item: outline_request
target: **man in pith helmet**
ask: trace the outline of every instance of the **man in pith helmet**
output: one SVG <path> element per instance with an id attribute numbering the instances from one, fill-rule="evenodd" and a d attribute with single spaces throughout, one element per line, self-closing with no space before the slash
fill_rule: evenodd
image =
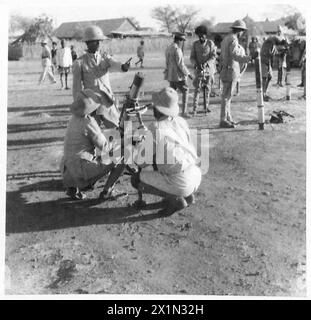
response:
<path id="1" fill-rule="evenodd" d="M 137 174 L 133 176 L 131 181 L 134 188 L 138 189 L 142 194 L 149 193 L 164 197 L 165 201 L 162 203 L 164 207 L 159 213 L 169 215 L 194 203 L 195 199 L 194 195 L 200 185 L 201 179 L 201 169 L 196 165 L 198 158 L 195 148 L 190 139 L 190 130 L 186 120 L 179 116 L 178 94 L 173 88 L 167 87 L 152 95 L 154 121 L 150 124 L 149 129 L 153 142 L 153 163 L 143 163 L 138 156 L 137 161 L 143 169 Z M 143 204 L 142 197 L 138 202 L 139 206 Z"/>
<path id="2" fill-rule="evenodd" d="M 231 101 L 236 84 L 240 79 L 240 63 L 247 63 L 251 60 L 250 56 L 245 55 L 245 50 L 241 46 L 238 41 L 247 28 L 245 22 L 242 20 L 236 20 L 231 27 L 232 32 L 224 38 L 221 44 L 221 53 L 220 60 L 221 66 L 220 77 L 223 84 L 223 87 L 221 99 L 220 128 L 235 128 L 235 123 L 232 118 L 231 113 Z"/>
<path id="3" fill-rule="evenodd" d="M 73 86 L 72 90 L 74 101 L 82 89 L 91 89 L 95 92 L 99 93 L 101 97 L 101 103 L 105 108 L 101 109 L 105 111 L 103 116 L 106 120 L 106 124 L 112 127 L 117 127 L 119 120 L 119 112 L 116 99 L 111 88 L 109 77 L 109 71 L 118 71 L 127 72 L 130 66 L 130 62 L 122 63 L 116 60 L 111 56 L 105 53 L 101 54 L 99 49 L 100 49 L 100 42 L 106 38 L 101 29 L 97 26 L 91 26 L 86 28 L 84 34 L 84 40 L 87 46 L 86 53 L 79 57 L 73 64 Z"/>
<path id="4" fill-rule="evenodd" d="M 101 200 L 111 196 L 116 181 L 123 171 L 124 165 L 117 158 L 107 157 L 104 159 L 100 156 L 96 156 L 95 149 L 99 150 L 101 154 L 109 154 L 112 148 L 108 138 L 102 132 L 97 120 L 97 109 L 101 107 L 101 94 L 89 89 L 85 89 L 78 93 L 75 100 L 70 107 L 72 115 L 69 120 L 66 132 L 64 144 L 64 155 L 61 164 L 61 171 L 64 185 L 66 188 L 66 194 L 74 200 L 83 200 L 86 196 L 84 191 L 92 188 L 96 181 L 108 174 L 109 175 L 103 190 L 100 195 Z"/>
<path id="5" fill-rule="evenodd" d="M 51 83 L 56 83 L 52 70 L 52 63 L 51 58 L 52 60 L 51 51 L 48 45 L 48 40 L 49 39 L 45 38 L 41 40 L 42 54 L 41 52 L 42 69 L 43 67 L 42 72 L 39 79 L 39 85 L 43 83 L 45 79 L 46 76 L 48 76 L 50 80 Z"/>

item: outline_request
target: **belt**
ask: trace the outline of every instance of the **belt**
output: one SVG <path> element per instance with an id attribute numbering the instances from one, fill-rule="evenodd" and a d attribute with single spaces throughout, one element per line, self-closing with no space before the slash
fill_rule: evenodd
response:
<path id="1" fill-rule="evenodd" d="M 48 56 L 44 56 L 43 58 L 42 56 L 42 59 L 49 58 Z"/>

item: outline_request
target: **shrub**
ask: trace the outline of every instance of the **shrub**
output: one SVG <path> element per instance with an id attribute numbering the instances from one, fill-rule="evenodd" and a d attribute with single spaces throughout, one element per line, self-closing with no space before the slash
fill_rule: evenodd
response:
<path id="1" fill-rule="evenodd" d="M 20 45 L 9 45 L 8 48 L 8 60 L 11 61 L 18 61 L 22 56 L 23 58 L 23 47 Z"/>

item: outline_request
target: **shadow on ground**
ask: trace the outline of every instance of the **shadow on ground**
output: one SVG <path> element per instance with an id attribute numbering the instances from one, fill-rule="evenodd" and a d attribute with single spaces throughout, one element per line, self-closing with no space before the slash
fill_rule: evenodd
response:
<path id="1" fill-rule="evenodd" d="M 89 199 L 81 201 L 74 201 L 65 197 L 55 200 L 28 203 L 23 196 L 24 193 L 31 192 L 46 191 L 50 192 L 57 191 L 64 191 L 61 179 L 50 179 L 21 187 L 18 191 L 7 192 L 6 205 L 6 234 L 13 233 L 34 232 L 68 228 L 98 224 L 117 224 L 129 222 L 146 221 L 164 217 L 157 213 L 146 214 L 130 205 L 126 206 L 106 207 L 105 203 L 98 199 Z M 143 210 L 144 211 L 159 209 L 161 206 L 161 202 L 148 204 Z"/>

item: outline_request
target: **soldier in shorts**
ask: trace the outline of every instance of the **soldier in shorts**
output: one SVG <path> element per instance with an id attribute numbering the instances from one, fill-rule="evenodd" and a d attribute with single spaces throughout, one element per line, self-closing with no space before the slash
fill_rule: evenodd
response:
<path id="1" fill-rule="evenodd" d="M 276 47 L 279 43 L 279 41 L 277 37 L 270 37 L 264 41 L 261 48 L 260 52 L 261 62 L 262 73 L 263 93 L 263 97 L 264 101 L 268 101 L 272 99 L 268 96 L 267 95 L 267 90 L 270 82 L 272 78 L 272 65 L 273 57 L 276 53 Z"/>

